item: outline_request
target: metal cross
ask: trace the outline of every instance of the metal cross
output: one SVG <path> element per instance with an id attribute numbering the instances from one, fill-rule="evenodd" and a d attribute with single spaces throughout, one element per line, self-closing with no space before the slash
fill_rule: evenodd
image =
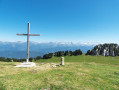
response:
<path id="1" fill-rule="evenodd" d="M 15 34 L 18 35 L 23 36 L 27 36 L 27 55 L 26 62 L 29 62 L 29 36 L 40 36 L 40 34 L 30 34 L 30 23 L 28 23 L 28 29 L 27 34 Z"/>

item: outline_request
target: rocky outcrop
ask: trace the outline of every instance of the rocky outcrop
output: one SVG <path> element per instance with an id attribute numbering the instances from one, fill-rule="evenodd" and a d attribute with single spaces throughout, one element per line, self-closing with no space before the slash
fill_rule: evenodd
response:
<path id="1" fill-rule="evenodd" d="M 97 55 L 110 56 L 119 56 L 119 48 L 118 44 L 98 44 L 100 45 L 96 45 L 92 50 L 88 50 L 86 54 L 87 55 Z"/>

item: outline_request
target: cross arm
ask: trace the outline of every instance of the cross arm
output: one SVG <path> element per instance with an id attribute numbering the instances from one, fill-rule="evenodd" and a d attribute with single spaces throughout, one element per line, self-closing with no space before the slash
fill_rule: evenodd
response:
<path id="1" fill-rule="evenodd" d="M 27 36 L 27 34 L 15 34 L 18 35 L 23 36 Z"/>
<path id="2" fill-rule="evenodd" d="M 40 34 L 29 34 L 29 36 L 40 36 Z"/>
<path id="3" fill-rule="evenodd" d="M 40 36 L 40 34 L 17 34 L 15 35 L 24 36 L 28 36 L 26 35 L 31 36 Z"/>

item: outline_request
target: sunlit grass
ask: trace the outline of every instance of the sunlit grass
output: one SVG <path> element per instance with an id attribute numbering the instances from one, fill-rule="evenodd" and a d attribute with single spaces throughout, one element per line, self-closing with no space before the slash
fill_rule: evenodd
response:
<path id="1" fill-rule="evenodd" d="M 99 89 L 106 90 L 114 90 L 119 89 L 119 62 L 118 57 L 111 57 L 93 56 L 82 56 L 84 55 L 80 56 L 65 57 L 65 66 L 59 66 L 55 68 L 51 67 L 50 64 L 51 63 L 56 63 L 58 66 L 60 63 L 60 58 L 57 58 L 55 57 L 51 59 L 47 60 L 41 60 L 37 61 L 37 67 L 29 68 L 14 68 L 14 65 L 20 64 L 19 63 L 13 62 L 0 62 L 0 90 L 42 90 L 46 89 L 47 90 L 95 90 Z M 50 63 L 42 65 L 39 63 Z"/>
<path id="2" fill-rule="evenodd" d="M 117 65 L 119 65 L 119 56 L 115 57 L 107 56 L 109 57 L 99 56 L 89 56 L 81 55 L 79 56 L 65 56 L 65 62 L 93 62 L 103 64 Z M 50 62 L 60 62 L 61 57 L 54 57 L 50 59 L 41 59 L 35 62 L 47 63 Z"/>

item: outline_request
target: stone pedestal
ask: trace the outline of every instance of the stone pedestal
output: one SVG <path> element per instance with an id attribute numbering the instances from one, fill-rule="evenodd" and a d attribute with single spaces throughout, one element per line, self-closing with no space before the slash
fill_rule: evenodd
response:
<path id="1" fill-rule="evenodd" d="M 35 67 L 37 65 L 35 63 L 31 62 L 24 62 L 20 64 L 14 67 Z"/>
<path id="2" fill-rule="evenodd" d="M 64 65 L 64 57 L 61 57 L 61 64 L 59 65 Z"/>

